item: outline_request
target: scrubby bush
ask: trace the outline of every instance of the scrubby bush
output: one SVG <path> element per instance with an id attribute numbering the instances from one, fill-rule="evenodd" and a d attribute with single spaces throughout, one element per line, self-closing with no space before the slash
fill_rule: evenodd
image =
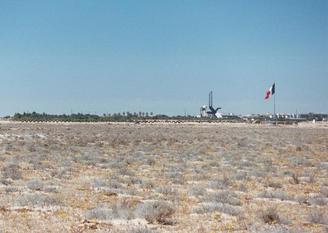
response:
<path id="1" fill-rule="evenodd" d="M 308 220 L 312 223 L 319 224 L 323 224 L 328 225 L 328 211 L 325 212 L 324 210 L 316 209 L 315 209 L 311 211 L 308 216 Z"/>
<path id="2" fill-rule="evenodd" d="M 219 211 L 224 213 L 227 214 L 234 216 L 242 216 L 243 214 L 244 213 L 242 208 L 237 206 L 235 206 L 228 204 L 222 204 L 221 206 L 220 204 L 218 209 Z"/>
<path id="3" fill-rule="evenodd" d="M 319 195 L 311 197 L 308 200 L 311 205 L 313 205 L 326 206 L 328 203 L 328 199 Z"/>
<path id="4" fill-rule="evenodd" d="M 212 180 L 209 181 L 209 188 L 214 189 L 224 189 L 228 187 L 231 183 L 230 180 L 228 176 L 224 176 L 221 178 L 216 178 Z"/>
<path id="5" fill-rule="evenodd" d="M 297 196 L 296 195 L 295 200 L 300 204 L 308 204 L 308 197 L 305 195 L 302 194 Z"/>
<path id="6" fill-rule="evenodd" d="M 158 231 L 151 229 L 146 226 L 140 225 L 130 225 L 126 227 L 123 228 L 123 230 L 121 226 L 120 229 L 113 229 L 108 232 L 111 233 L 158 233 Z"/>
<path id="7" fill-rule="evenodd" d="M 243 171 L 238 171 L 236 175 L 235 174 L 235 179 L 238 180 L 247 180 L 248 178 L 247 172 Z"/>
<path id="8" fill-rule="evenodd" d="M 39 194 L 25 194 L 18 197 L 15 202 L 17 205 L 22 206 L 40 207 L 57 206 L 61 204 L 61 202 L 57 199 L 47 195 L 37 193 Z"/>
<path id="9" fill-rule="evenodd" d="M 18 192 L 20 190 L 16 187 L 8 186 L 10 187 L 6 187 L 5 190 L 6 193 Z"/>
<path id="10" fill-rule="evenodd" d="M 48 186 L 44 188 L 43 191 L 47 193 L 58 193 L 58 188 L 55 186 Z"/>
<path id="11" fill-rule="evenodd" d="M 10 185 L 14 182 L 9 179 L 2 178 L 0 181 L 0 183 L 7 186 L 8 185 Z"/>
<path id="12" fill-rule="evenodd" d="M 274 188 L 279 189 L 277 188 L 282 188 L 282 184 L 280 183 L 275 182 L 271 181 L 268 183 L 268 187 Z"/>
<path id="13" fill-rule="evenodd" d="M 72 174 L 72 168 L 69 166 L 62 166 L 64 167 L 59 167 L 51 172 L 51 175 L 57 178 L 62 179 L 70 179 Z"/>
<path id="14" fill-rule="evenodd" d="M 85 216 L 86 219 L 90 220 L 94 219 L 95 220 L 109 220 L 113 218 L 113 213 L 112 209 L 107 208 L 103 207 L 99 207 L 86 211 Z"/>
<path id="15" fill-rule="evenodd" d="M 224 191 L 219 191 L 214 194 L 212 198 L 214 202 L 215 201 L 220 203 L 227 204 L 236 206 L 240 206 L 241 205 L 241 201 L 239 199 L 238 194 L 237 196 L 234 192 Z"/>
<path id="16" fill-rule="evenodd" d="M 219 208 L 220 204 L 219 203 L 211 202 L 206 202 L 206 203 L 204 202 L 199 204 L 193 208 L 193 212 L 198 214 L 211 213 L 217 211 L 219 211 Z"/>
<path id="17" fill-rule="evenodd" d="M 155 187 L 155 183 L 151 180 L 146 178 L 143 180 L 143 182 L 141 186 L 143 189 L 151 189 Z"/>
<path id="18" fill-rule="evenodd" d="M 204 196 L 206 192 L 206 189 L 202 187 L 197 187 L 198 186 L 194 187 L 191 187 L 188 192 L 189 195 L 192 196 Z"/>
<path id="19" fill-rule="evenodd" d="M 265 210 L 261 212 L 261 219 L 265 222 L 263 223 L 272 224 L 279 224 L 281 221 L 280 217 L 276 209 L 277 208 L 270 207 Z"/>
<path id="20" fill-rule="evenodd" d="M 136 211 L 137 216 L 145 218 L 149 223 L 157 223 L 166 225 L 167 224 L 172 224 L 171 218 L 175 211 L 174 207 L 170 203 L 162 201 L 148 201 L 138 205 Z"/>
<path id="21" fill-rule="evenodd" d="M 36 190 L 39 191 L 43 189 L 43 184 L 41 180 L 37 179 L 31 179 L 33 180 L 29 180 L 27 183 L 27 187 L 32 190 Z"/>
<path id="22" fill-rule="evenodd" d="M 20 170 L 20 167 L 18 165 L 14 164 L 9 164 L 11 165 L 8 165 L 2 168 L 2 171 L 1 171 L 4 178 L 10 178 L 14 180 L 17 180 L 22 178 L 22 174 Z"/>
<path id="23" fill-rule="evenodd" d="M 135 216 L 134 211 L 138 202 L 132 199 L 121 199 L 113 205 L 112 206 L 113 213 L 115 218 L 120 219 L 125 219 L 129 220 L 134 218 Z"/>
<path id="24" fill-rule="evenodd" d="M 244 213 L 242 208 L 237 206 L 231 206 L 233 205 L 219 203 L 213 202 L 205 202 L 199 204 L 193 208 L 193 212 L 199 214 L 209 213 L 216 212 L 221 212 L 229 215 L 236 216 L 243 216 Z"/>
<path id="25" fill-rule="evenodd" d="M 292 182 L 295 184 L 299 184 L 300 182 L 299 176 L 297 174 L 293 173 L 292 176 Z"/>
<path id="26" fill-rule="evenodd" d="M 287 228 L 287 227 L 279 225 L 264 225 L 266 226 L 261 226 L 260 229 L 255 230 L 257 231 L 250 231 L 253 233 L 253 232 L 260 233 L 302 233 L 306 233 L 303 229 L 300 231 L 295 231 L 297 232 L 291 231 Z"/>
<path id="27" fill-rule="evenodd" d="M 265 190 L 265 191 L 259 194 L 258 197 L 265 198 L 273 198 L 278 199 L 284 201 L 290 200 L 294 200 L 294 198 L 287 193 L 283 191 L 269 191 Z"/>
<path id="28" fill-rule="evenodd" d="M 167 185 L 168 186 L 163 186 L 156 188 L 156 192 L 160 193 L 167 196 L 170 195 L 177 195 L 177 190 L 175 189 L 171 186 Z"/>
<path id="29" fill-rule="evenodd" d="M 328 187 L 326 187 L 322 186 L 320 190 L 321 195 L 328 198 Z"/>

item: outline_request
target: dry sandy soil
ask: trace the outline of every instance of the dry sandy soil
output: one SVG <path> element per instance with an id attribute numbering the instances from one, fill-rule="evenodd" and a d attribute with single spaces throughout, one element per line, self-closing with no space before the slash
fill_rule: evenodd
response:
<path id="1" fill-rule="evenodd" d="M 130 233 L 193 232 L 274 232 L 281 233 L 294 232 L 328 232 L 328 125 L 271 126 L 267 125 L 223 124 L 154 124 L 150 125 L 116 124 L 51 124 L 5 123 L 1 122 L 0 130 L 0 232 L 107 232 Z"/>

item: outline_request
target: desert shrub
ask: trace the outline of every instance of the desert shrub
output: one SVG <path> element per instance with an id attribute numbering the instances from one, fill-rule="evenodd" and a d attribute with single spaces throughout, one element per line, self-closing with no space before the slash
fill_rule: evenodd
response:
<path id="1" fill-rule="evenodd" d="M 311 205 L 315 205 L 324 206 L 328 204 L 328 199 L 319 195 L 316 196 L 308 198 L 310 199 L 308 200 Z"/>
<path id="2" fill-rule="evenodd" d="M 270 181 L 268 184 L 269 187 L 276 188 L 282 188 L 282 184 L 276 182 Z"/>
<path id="3" fill-rule="evenodd" d="M 173 177 L 171 181 L 172 181 L 173 184 L 177 184 L 181 185 L 185 184 L 186 181 L 184 177 L 181 173 L 179 173 L 174 177 Z"/>
<path id="4" fill-rule="evenodd" d="M 235 174 L 235 179 L 238 180 L 244 180 L 248 179 L 247 174 L 247 172 L 243 171 L 238 171 L 236 175 Z"/>
<path id="5" fill-rule="evenodd" d="M 328 214 L 327 210 L 325 214 L 324 210 L 315 209 L 311 211 L 308 216 L 308 220 L 312 223 L 319 224 L 323 224 L 328 225 Z"/>
<path id="6" fill-rule="evenodd" d="M 36 150 L 35 145 L 31 144 L 27 146 L 28 151 L 31 152 L 35 152 Z"/>
<path id="7" fill-rule="evenodd" d="M 77 155 L 73 156 L 73 161 L 78 163 L 82 163 L 86 165 L 95 166 L 101 162 L 102 155 L 101 154 L 97 149 L 91 147 L 86 151 L 82 151 L 84 152 L 80 155 Z"/>
<path id="8" fill-rule="evenodd" d="M 43 191 L 49 193 L 58 193 L 58 188 L 55 186 L 48 186 L 44 188 Z"/>
<path id="9" fill-rule="evenodd" d="M 129 220 L 134 218 L 135 216 L 134 211 L 138 202 L 132 199 L 121 199 L 121 200 L 115 203 L 112 207 L 114 218 L 123 219 L 127 219 Z"/>
<path id="10" fill-rule="evenodd" d="M 123 188 L 123 185 L 118 181 L 114 179 L 111 179 L 108 184 L 110 188 L 117 189 L 119 189 Z"/>
<path id="11" fill-rule="evenodd" d="M 42 170 L 52 168 L 52 164 L 50 163 L 45 162 L 45 161 L 49 161 L 47 157 L 43 154 L 35 153 L 29 155 L 29 159 L 28 163 L 32 165 L 34 170 Z"/>
<path id="12" fill-rule="evenodd" d="M 120 226 L 120 229 L 114 229 L 111 231 L 108 232 L 110 233 L 157 233 L 158 231 L 151 229 L 146 226 L 138 225 L 130 225 L 123 229 Z"/>
<path id="13" fill-rule="evenodd" d="M 167 178 L 174 184 L 181 184 L 181 185 L 185 183 L 185 178 L 183 177 L 183 173 L 182 169 L 177 168 L 177 169 L 170 168 L 169 171 L 164 174 L 165 176 L 165 178 Z"/>
<path id="14" fill-rule="evenodd" d="M 204 196 L 206 192 L 206 189 L 202 187 L 193 187 L 189 189 L 188 194 L 191 196 Z"/>
<path id="15" fill-rule="evenodd" d="M 193 208 L 192 212 L 199 214 L 210 213 L 217 211 L 219 211 L 219 207 L 220 205 L 219 203 L 211 202 L 206 202 L 206 203 L 204 202 L 199 204 Z"/>
<path id="16" fill-rule="evenodd" d="M 61 204 L 61 202 L 60 201 L 54 198 L 44 194 L 38 194 L 40 193 L 36 194 L 25 194 L 20 196 L 16 199 L 15 203 L 20 206 L 27 206 L 38 207 L 57 206 Z"/>
<path id="17" fill-rule="evenodd" d="M 328 187 L 326 187 L 322 186 L 320 190 L 321 195 L 328 198 Z"/>
<path id="18" fill-rule="evenodd" d="M 90 181 L 91 188 L 92 187 L 94 189 L 106 189 L 104 190 L 111 189 L 119 189 L 123 187 L 123 185 L 116 180 L 114 179 L 109 180 L 100 178 L 95 178 Z"/>
<path id="19" fill-rule="evenodd" d="M 241 207 L 235 206 L 233 206 L 229 204 L 222 204 L 224 205 L 219 205 L 219 209 L 218 209 L 220 212 L 234 216 L 241 216 L 243 215 L 243 211 Z"/>
<path id="20" fill-rule="evenodd" d="M 135 217 L 134 213 L 137 203 L 136 201 L 128 199 L 123 199 L 118 201 L 114 204 L 109 207 L 106 207 L 100 206 L 96 208 L 89 210 L 85 213 L 86 218 L 89 219 L 107 220 L 116 219 L 124 219 L 129 220 L 134 218 Z"/>
<path id="21" fill-rule="evenodd" d="M 151 180 L 146 178 L 146 180 L 145 178 L 141 186 L 143 189 L 151 189 L 155 187 L 155 183 Z"/>
<path id="22" fill-rule="evenodd" d="M 214 168 L 214 167 L 219 168 L 220 166 L 220 165 L 219 161 L 215 160 L 211 160 L 208 162 L 208 166 Z"/>
<path id="23" fill-rule="evenodd" d="M 195 174 L 202 174 L 204 171 L 202 167 L 195 167 L 192 169 L 192 173 Z"/>
<path id="24" fill-rule="evenodd" d="M 242 167 L 242 169 L 246 167 L 250 167 L 254 166 L 251 161 L 244 159 L 242 159 L 239 163 L 241 169 Z"/>
<path id="25" fill-rule="evenodd" d="M 296 149 L 296 151 L 302 151 L 302 147 L 301 146 L 297 146 Z"/>
<path id="26" fill-rule="evenodd" d="M 300 226 L 295 227 L 291 228 L 289 232 L 286 233 L 301 233 L 299 232 L 306 233 L 313 233 L 313 231 L 305 230 L 304 227 Z"/>
<path id="27" fill-rule="evenodd" d="M 307 182 L 311 183 L 315 183 L 315 181 L 316 175 L 313 173 L 312 172 L 309 176 L 309 181 Z"/>
<path id="28" fill-rule="evenodd" d="M 195 213 L 200 214 L 216 212 L 221 212 L 229 215 L 236 216 L 242 216 L 243 214 L 243 210 L 241 207 L 229 205 L 230 204 L 225 204 L 213 202 L 206 202 L 198 204 L 196 207 L 194 207 L 192 211 Z"/>
<path id="29" fill-rule="evenodd" d="M 327 169 L 328 171 L 328 162 L 321 162 L 320 164 L 320 168 L 325 169 Z"/>
<path id="30" fill-rule="evenodd" d="M 258 197 L 265 198 L 272 198 L 279 199 L 283 201 L 290 200 L 294 200 L 294 198 L 288 195 L 289 194 L 283 191 L 269 191 L 265 190 L 265 191 L 259 194 Z"/>
<path id="31" fill-rule="evenodd" d="M 259 229 L 255 230 L 257 231 L 253 231 L 251 232 L 262 233 L 292 233 L 292 231 L 290 231 L 287 227 L 279 225 L 266 225 L 264 226 L 263 226 Z M 294 233 L 301 233 L 299 232 L 305 233 L 303 229 L 301 231 L 297 231 Z"/>
<path id="32" fill-rule="evenodd" d="M 120 169 L 117 174 L 123 176 L 128 176 L 132 177 L 135 176 L 135 172 L 131 169 L 129 169 L 125 164 L 124 167 L 120 168 Z"/>
<path id="33" fill-rule="evenodd" d="M 261 216 L 261 219 L 265 222 L 263 223 L 272 224 L 276 224 L 281 222 L 280 216 L 278 214 L 276 208 L 271 207 L 269 208 L 265 209 L 267 210 L 262 211 L 260 218 Z"/>
<path id="34" fill-rule="evenodd" d="M 289 163 L 293 166 L 298 166 L 305 165 L 306 161 L 306 159 L 302 157 L 292 156 L 291 155 L 288 159 Z"/>
<path id="35" fill-rule="evenodd" d="M 119 190 L 116 191 L 119 193 L 124 194 L 132 196 L 138 196 L 142 195 L 142 190 L 138 189 L 140 188 L 128 187 L 130 188 Z"/>
<path id="36" fill-rule="evenodd" d="M 229 178 L 227 177 L 229 176 L 224 176 L 221 178 L 217 178 L 210 181 L 209 182 L 209 188 L 214 189 L 223 189 L 228 187 L 231 183 Z"/>
<path id="37" fill-rule="evenodd" d="M 145 160 L 145 162 L 146 164 L 150 166 L 154 166 L 156 162 L 156 160 L 152 157 L 148 158 Z"/>
<path id="38" fill-rule="evenodd" d="M 259 178 L 264 177 L 266 176 L 266 172 L 258 170 L 254 170 L 250 172 L 252 173 L 249 175 L 256 177 L 261 177 Z"/>
<path id="39" fill-rule="evenodd" d="M 27 187 L 32 190 L 38 190 L 38 191 L 43 189 L 43 184 L 41 180 L 37 179 L 31 179 L 33 180 L 29 180 L 27 183 Z"/>
<path id="40" fill-rule="evenodd" d="M 107 208 L 103 207 L 99 207 L 86 211 L 85 216 L 86 219 L 93 220 L 91 219 L 98 220 L 109 220 L 113 218 L 113 213 L 112 209 Z"/>
<path id="41" fill-rule="evenodd" d="M 8 186 L 10 187 L 6 187 L 5 190 L 6 193 L 18 192 L 20 190 L 16 187 Z"/>
<path id="42" fill-rule="evenodd" d="M 99 178 L 94 178 L 96 179 L 92 179 L 90 183 L 91 187 L 94 189 L 103 188 L 101 187 L 106 187 L 108 185 L 107 181 Z"/>
<path id="43" fill-rule="evenodd" d="M 72 169 L 69 167 L 61 167 L 57 168 L 58 169 L 52 171 L 51 174 L 53 176 L 60 179 L 68 179 L 70 178 L 72 173 Z"/>
<path id="44" fill-rule="evenodd" d="M 238 196 L 233 192 L 225 191 L 220 191 L 216 193 L 215 193 L 212 198 L 213 200 L 214 201 L 225 204 L 231 204 L 229 205 L 239 206 L 241 205 L 241 201 L 240 201 Z"/>
<path id="45" fill-rule="evenodd" d="M 195 181 L 202 181 L 207 180 L 211 177 L 206 173 L 200 173 L 202 174 L 197 174 L 192 176 L 192 180 Z"/>
<path id="46" fill-rule="evenodd" d="M 314 173 L 309 173 L 311 174 L 306 174 L 306 177 L 301 177 L 303 178 L 302 181 L 308 183 L 312 183 L 310 184 L 315 183 L 315 177 L 316 177 Z"/>
<path id="47" fill-rule="evenodd" d="M 173 179 L 182 174 L 180 173 L 182 172 L 175 170 L 171 169 L 165 173 L 165 176 L 170 179 Z"/>
<path id="48" fill-rule="evenodd" d="M 136 212 L 137 216 L 145 218 L 149 223 L 154 223 L 156 222 L 162 224 L 172 224 L 172 222 L 170 219 L 175 212 L 175 210 L 171 204 L 167 202 L 161 201 L 147 201 L 147 202 L 139 204 L 137 207 Z"/>
<path id="49" fill-rule="evenodd" d="M 131 184 L 136 184 L 134 185 L 138 184 L 142 184 L 143 183 L 143 179 L 139 177 L 131 176 L 133 177 L 130 177 L 126 180 L 128 185 Z"/>
<path id="50" fill-rule="evenodd" d="M 20 170 L 20 167 L 18 165 L 14 164 L 9 164 L 11 165 L 8 165 L 2 168 L 2 171 L 1 171 L 4 178 L 10 178 L 14 180 L 17 180 L 22 178 L 22 174 Z"/>
<path id="51" fill-rule="evenodd" d="M 128 232 L 126 233 L 155 233 L 158 231 L 150 229 L 144 226 L 138 226 L 140 227 L 131 228 L 133 229 L 128 229 Z"/>
<path id="52" fill-rule="evenodd" d="M 12 144 L 6 143 L 4 147 L 4 151 L 7 152 L 14 151 L 14 146 Z"/>
<path id="53" fill-rule="evenodd" d="M 167 185 L 169 186 L 163 186 L 156 188 L 156 192 L 160 193 L 164 195 L 177 195 L 177 190 L 173 188 L 174 187 Z"/>
<path id="54" fill-rule="evenodd" d="M 0 183 L 7 186 L 8 185 L 10 185 L 14 182 L 9 179 L 2 178 L 0 181 Z"/>
<path id="55" fill-rule="evenodd" d="M 299 195 L 295 197 L 295 200 L 300 204 L 308 204 L 308 199 L 306 195 Z"/>
<path id="56" fill-rule="evenodd" d="M 241 183 L 238 187 L 238 190 L 242 192 L 247 192 L 247 188 L 245 184 Z"/>
<path id="57" fill-rule="evenodd" d="M 299 176 L 296 174 L 294 173 L 290 176 L 292 176 L 292 183 L 297 184 L 301 183 L 300 182 Z"/>

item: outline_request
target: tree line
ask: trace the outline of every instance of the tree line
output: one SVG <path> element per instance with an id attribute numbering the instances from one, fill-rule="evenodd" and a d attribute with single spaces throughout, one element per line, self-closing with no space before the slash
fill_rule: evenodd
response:
<path id="1" fill-rule="evenodd" d="M 156 114 L 156 115 L 152 112 L 128 112 L 108 114 L 99 115 L 95 114 L 85 114 L 81 113 L 65 114 L 55 114 L 39 113 L 35 112 L 29 113 L 23 112 L 25 113 L 16 113 L 11 119 L 15 121 L 34 122 L 41 122 L 50 121 L 57 122 L 55 121 L 62 122 L 131 122 L 147 120 L 190 120 L 196 118 L 193 116 L 169 116 L 162 114 Z"/>

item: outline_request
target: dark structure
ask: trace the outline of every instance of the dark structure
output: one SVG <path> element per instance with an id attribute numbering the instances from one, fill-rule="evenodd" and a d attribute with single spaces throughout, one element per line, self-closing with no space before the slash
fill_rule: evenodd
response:
<path id="1" fill-rule="evenodd" d="M 221 109 L 221 107 L 219 107 L 215 109 L 213 106 L 213 92 L 212 90 L 209 94 L 209 111 L 207 111 L 207 114 L 211 117 L 217 118 L 217 115 L 216 115 L 219 109 Z"/>

